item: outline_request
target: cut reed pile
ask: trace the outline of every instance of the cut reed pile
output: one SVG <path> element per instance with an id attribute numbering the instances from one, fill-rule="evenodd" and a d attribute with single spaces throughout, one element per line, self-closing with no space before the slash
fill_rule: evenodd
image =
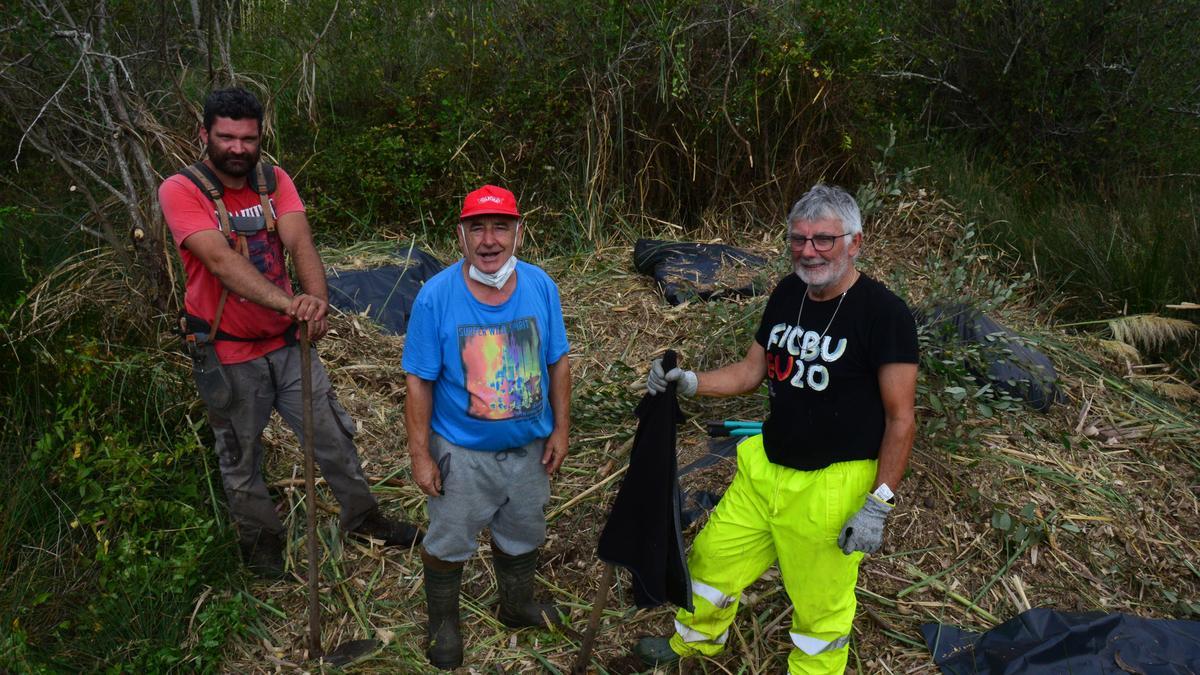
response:
<path id="1" fill-rule="evenodd" d="M 920 428 L 913 459 L 881 552 L 863 563 L 850 666 L 857 673 L 934 672 L 918 630 L 931 620 L 984 629 L 1033 605 L 1072 610 L 1124 611 L 1157 618 L 1200 616 L 1200 500 L 1200 430 L 1195 409 L 1163 399 L 1136 383 L 1094 336 L 1069 334 L 1048 324 L 1047 300 L 1031 282 L 1012 279 L 1008 260 L 977 244 L 956 210 L 936 196 L 918 190 L 888 204 L 868 223 L 862 267 L 916 304 L 948 299 L 972 301 L 1049 353 L 1059 369 L 1066 400 L 1045 414 L 1033 413 L 968 379 L 951 350 L 940 358 L 926 352 L 918 394 Z M 752 338 L 765 298 L 668 307 L 648 278 L 632 272 L 631 246 L 610 246 L 588 254 L 538 260 L 560 284 L 570 341 L 574 385 L 571 454 L 554 484 L 548 541 L 538 575 L 543 591 L 571 608 L 571 626 L 563 631 L 508 631 L 493 618 L 497 593 L 486 550 L 468 563 L 464 586 L 466 661 L 472 672 L 566 672 L 573 661 L 601 570 L 593 549 L 618 486 L 635 423 L 632 413 L 648 361 L 667 347 L 679 349 L 688 367 L 709 368 L 741 357 Z M 413 551 L 387 551 L 338 538 L 333 516 L 322 517 L 325 644 L 376 636 L 387 644 L 377 655 L 353 667 L 355 672 L 426 672 L 422 649 L 424 611 L 419 558 Z M 386 510 L 423 522 L 423 498 L 408 477 L 404 425 L 403 338 L 384 336 L 363 317 L 338 316 L 320 349 L 343 405 L 362 423 L 357 442 L 367 471 Z M 298 576 L 274 584 L 252 583 L 246 592 L 266 609 L 251 630 L 255 640 L 233 645 L 223 669 L 239 672 L 301 669 L 306 631 L 301 456 L 293 435 L 275 421 L 266 436 L 269 478 L 280 494 L 290 531 L 289 567 Z M 702 664 L 706 672 L 779 672 L 787 655 L 790 607 L 774 568 L 748 589 L 725 655 Z M 626 576 L 620 576 L 595 649 L 595 667 L 611 673 L 643 672 L 625 653 L 638 636 L 670 632 L 672 609 L 633 610 Z M 681 431 L 681 462 L 703 452 L 703 419 L 762 419 L 766 397 L 683 402 L 693 420 Z M 769 256 L 778 276 L 786 272 L 778 226 L 742 230 L 714 225 L 711 235 Z M 325 254 L 332 262 L 382 262 L 397 244 L 386 242 Z M 684 487 L 725 485 L 734 468 L 729 461 L 686 477 Z M 322 507 L 333 512 L 337 502 L 323 492 Z"/>

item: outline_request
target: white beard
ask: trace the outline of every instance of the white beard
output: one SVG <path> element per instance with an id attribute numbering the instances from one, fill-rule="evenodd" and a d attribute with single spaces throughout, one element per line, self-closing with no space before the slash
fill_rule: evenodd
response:
<path id="1" fill-rule="evenodd" d="M 821 290 L 841 280 L 847 272 L 852 262 L 850 258 L 846 256 L 834 261 L 824 261 L 825 265 L 815 268 L 804 267 L 800 262 L 794 265 L 794 273 L 813 290 Z"/>

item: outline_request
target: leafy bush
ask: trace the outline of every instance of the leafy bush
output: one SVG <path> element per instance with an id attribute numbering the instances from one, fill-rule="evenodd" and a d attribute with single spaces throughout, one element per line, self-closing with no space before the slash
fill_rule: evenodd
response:
<path id="1" fill-rule="evenodd" d="M 183 652 L 189 616 L 204 585 L 229 586 L 237 568 L 230 539 L 215 506 L 213 480 L 206 455 L 183 414 L 193 395 L 184 391 L 178 373 L 165 367 L 160 355 L 137 351 L 118 351 L 96 342 L 65 335 L 61 340 L 26 351 L 24 343 L 13 345 L 22 359 L 0 374 L 6 386 L 3 402 L 7 418 L 0 428 L 0 455 L 11 477 L 0 514 L 0 604 L 14 613 L 2 618 L 0 668 L 91 671 L 108 666 L 142 672 L 167 670 L 190 662 L 192 669 L 213 670 L 219 662 L 214 647 Z M 222 629 L 226 638 L 244 629 L 233 622 Z"/>
<path id="2" fill-rule="evenodd" d="M 0 237 L 11 244 L 0 249 L 0 314 L 11 313 L 12 305 L 19 302 L 23 293 L 27 291 L 41 271 L 58 257 L 65 254 L 63 249 L 69 250 L 70 246 L 63 246 L 45 232 L 47 222 L 51 219 L 30 206 L 0 206 Z"/>
<path id="3" fill-rule="evenodd" d="M 667 0 L 629 5 L 556 2 L 444 3 L 431 9 L 408 3 L 361 2 L 340 10 L 313 56 L 332 76 L 317 80 L 318 100 L 328 101 L 328 113 L 294 105 L 313 85 L 291 78 L 275 97 L 278 127 L 294 147 L 314 147 L 316 155 L 283 160 L 304 167 L 298 180 L 324 225 L 340 238 L 380 228 L 410 229 L 452 220 L 462 194 L 483 180 L 509 184 L 528 205 L 556 213 L 572 212 L 578 204 L 607 211 L 602 220 L 619 223 L 626 214 L 693 227 L 732 212 L 777 217 L 802 191 L 820 178 L 851 183 L 865 166 L 857 152 L 871 125 L 872 79 L 863 77 L 878 62 L 878 17 L 850 3 L 737 3 L 730 5 Z M 273 22 L 321 27 L 333 9 L 331 3 L 261 3 L 246 21 L 270 14 Z M 281 40 L 245 50 L 248 68 L 268 70 L 293 44 Z M 559 221 L 549 239 L 578 247 L 574 223 Z M 239 39 L 254 41 L 259 33 L 248 32 Z M 371 34 L 370 44 L 351 36 Z"/>

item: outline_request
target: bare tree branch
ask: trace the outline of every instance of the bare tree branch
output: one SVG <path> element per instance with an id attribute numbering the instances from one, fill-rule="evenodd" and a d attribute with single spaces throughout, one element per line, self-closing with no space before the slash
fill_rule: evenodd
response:
<path id="1" fill-rule="evenodd" d="M 726 46 L 729 56 L 723 87 L 721 111 L 726 122 L 734 134 L 742 143 L 746 152 L 750 168 L 753 169 L 754 165 L 753 149 L 749 141 L 745 138 L 729 116 L 727 101 L 730 81 L 735 70 L 735 64 L 738 57 L 753 37 L 748 34 L 735 53 L 732 47 L 732 22 L 735 15 L 731 8 L 727 15 L 726 28 Z"/>
<path id="2" fill-rule="evenodd" d="M 86 57 L 85 53 L 81 50 L 80 55 L 71 70 L 56 90 L 45 102 L 38 111 L 33 120 L 26 126 L 20 139 L 14 156 L 11 160 L 15 166 L 19 163 L 19 160 L 25 140 L 29 133 L 41 118 L 47 109 L 58 97 L 65 89 L 83 64 Z"/>
<path id="3" fill-rule="evenodd" d="M 887 79 L 917 79 L 932 82 L 949 89 L 959 94 L 964 94 L 963 90 L 941 77 L 935 77 L 912 71 L 888 71 L 878 73 L 878 76 Z"/>

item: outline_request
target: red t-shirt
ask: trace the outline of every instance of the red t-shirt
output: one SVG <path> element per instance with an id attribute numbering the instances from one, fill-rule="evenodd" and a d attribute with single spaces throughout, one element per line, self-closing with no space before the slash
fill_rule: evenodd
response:
<path id="1" fill-rule="evenodd" d="M 195 232 L 220 228 L 214 204 L 201 190 L 185 177 L 177 174 L 165 180 L 159 190 L 159 200 L 168 226 L 179 250 L 186 276 L 185 311 L 212 323 L 223 287 L 219 280 L 183 244 Z M 250 361 L 285 345 L 283 335 L 293 322 L 285 315 L 247 300 L 230 291 L 219 327 L 221 332 L 240 337 L 255 338 L 252 342 L 216 340 L 216 351 L 220 362 L 228 364 Z M 247 237 L 250 262 L 270 281 L 291 295 L 292 289 L 287 272 L 282 244 L 278 236 L 269 236 L 265 229 Z M 277 166 L 276 171 L 277 189 L 270 199 L 276 218 L 289 213 L 304 211 L 304 206 L 290 177 Z M 225 188 L 223 199 L 230 216 L 251 216 L 262 215 L 260 196 L 248 185 L 240 189 Z"/>

